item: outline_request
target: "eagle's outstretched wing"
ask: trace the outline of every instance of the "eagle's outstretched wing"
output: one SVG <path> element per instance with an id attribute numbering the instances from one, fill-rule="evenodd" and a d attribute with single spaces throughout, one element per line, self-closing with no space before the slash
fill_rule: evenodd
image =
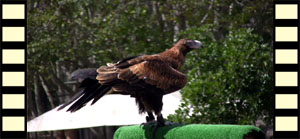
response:
<path id="1" fill-rule="evenodd" d="M 125 69 L 123 63 L 122 68 L 119 68 L 119 65 L 107 66 L 100 67 L 97 71 L 98 73 L 97 80 L 99 80 L 99 83 L 109 85 L 107 84 L 111 84 L 115 92 L 116 91 L 129 92 L 136 87 L 145 88 L 150 86 L 155 87 L 161 89 L 166 93 L 170 93 L 183 88 L 187 81 L 186 75 L 178 71 L 167 64 L 158 58 L 150 58 L 145 57 L 138 60 L 133 61 L 133 60 L 129 61 Z M 135 63 L 133 64 L 128 64 L 130 63 Z"/>

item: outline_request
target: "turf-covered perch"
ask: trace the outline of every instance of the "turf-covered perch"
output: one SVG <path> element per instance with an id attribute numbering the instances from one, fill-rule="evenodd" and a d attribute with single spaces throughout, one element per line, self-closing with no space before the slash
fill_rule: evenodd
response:
<path id="1" fill-rule="evenodd" d="M 153 135 L 154 128 L 148 125 L 146 126 L 138 126 L 140 125 L 128 126 L 122 127 L 117 130 L 114 135 L 114 139 L 170 139 L 264 139 L 265 137 L 263 132 L 258 128 L 254 126 L 246 125 L 211 125 L 193 124 L 188 125 L 172 126 L 166 126 L 158 128 L 155 133 L 154 138 Z"/>

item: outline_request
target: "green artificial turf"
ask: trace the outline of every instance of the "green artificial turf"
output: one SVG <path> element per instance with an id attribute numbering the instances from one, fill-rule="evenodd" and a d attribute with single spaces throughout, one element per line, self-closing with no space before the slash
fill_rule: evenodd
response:
<path id="1" fill-rule="evenodd" d="M 143 126 L 144 125 L 125 126 L 120 128 L 116 131 L 114 135 L 114 139 L 170 139 L 244 139 L 242 138 L 248 139 L 250 136 L 255 137 L 250 139 L 263 139 L 264 135 L 260 129 L 254 126 L 246 125 L 214 125 L 194 124 L 188 125 L 179 125 L 159 127 L 155 132 L 155 128 L 151 128 L 151 125 Z M 155 133 L 154 137 L 152 137 L 154 132 Z"/>

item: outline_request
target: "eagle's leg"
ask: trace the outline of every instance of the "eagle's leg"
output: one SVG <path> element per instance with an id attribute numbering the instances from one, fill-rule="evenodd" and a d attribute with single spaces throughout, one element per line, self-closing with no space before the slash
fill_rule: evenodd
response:
<path id="1" fill-rule="evenodd" d="M 158 113 L 157 116 L 157 126 L 165 126 L 165 121 L 161 113 Z"/>
<path id="2" fill-rule="evenodd" d="M 148 114 L 148 116 L 146 116 L 146 120 L 147 122 L 151 122 L 151 121 L 155 120 L 155 118 L 153 114 L 151 113 L 153 112 L 147 112 Z"/>
<path id="3" fill-rule="evenodd" d="M 165 121 L 161 113 L 158 113 L 157 116 L 157 125 L 158 127 L 167 126 L 180 126 L 181 124 L 180 123 L 176 123 L 169 121 Z"/>
<path id="4" fill-rule="evenodd" d="M 155 118 L 152 112 L 147 112 L 148 116 L 146 116 L 146 123 L 143 123 L 139 126 L 141 126 L 144 125 L 142 126 L 150 125 L 154 123 L 156 123 Z"/>

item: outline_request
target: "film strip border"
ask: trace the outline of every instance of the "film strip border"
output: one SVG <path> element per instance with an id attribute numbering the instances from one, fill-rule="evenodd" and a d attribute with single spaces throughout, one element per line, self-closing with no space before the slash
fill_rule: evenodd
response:
<path id="1" fill-rule="evenodd" d="M 300 105 L 299 100 L 300 100 L 299 87 L 299 45 L 299 0 L 274 0 L 274 51 L 273 49 L 274 57 L 274 90 L 275 100 L 274 123 L 274 138 L 285 138 L 283 139 L 291 138 L 300 139 L 300 130 L 299 132 L 300 123 L 299 119 L 300 115 L 300 111 L 299 109 Z"/>
<path id="2" fill-rule="evenodd" d="M 26 110 L 26 81 L 27 74 L 26 70 L 27 64 L 26 58 L 27 56 L 26 51 L 27 41 L 27 19 L 27 9 L 26 0 L 0 0 L 0 18 L 1 22 L 0 26 L 1 50 L 0 49 L 1 57 L 0 59 L 1 63 L 1 69 L 0 78 L 1 82 L 0 95 L 0 104 L 1 108 L 0 115 L 1 115 L 0 122 L 1 123 L 0 130 L 0 138 L 27 138 L 26 125 L 26 119 L 27 115 Z"/>

